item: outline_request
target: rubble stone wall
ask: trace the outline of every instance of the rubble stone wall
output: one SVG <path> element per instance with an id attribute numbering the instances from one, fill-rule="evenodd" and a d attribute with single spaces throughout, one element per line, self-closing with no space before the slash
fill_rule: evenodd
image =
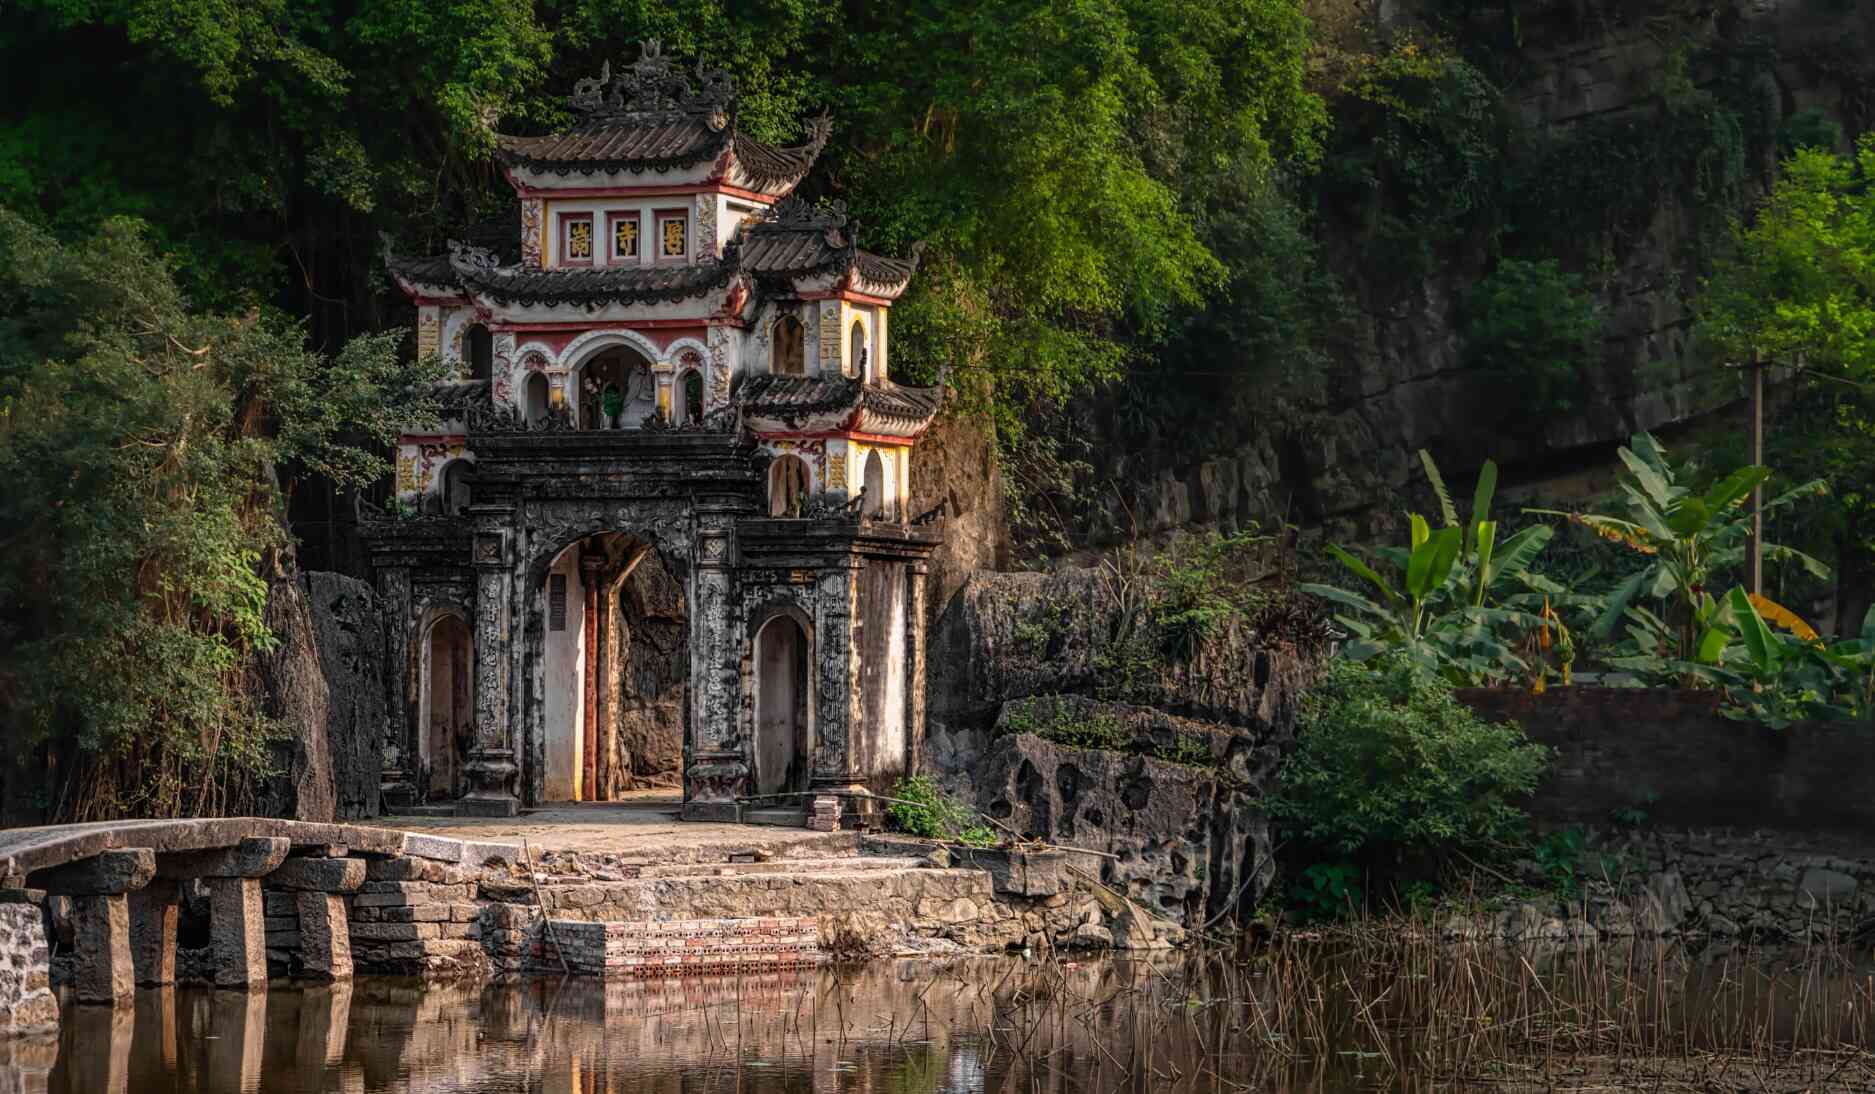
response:
<path id="1" fill-rule="evenodd" d="M 1800 723 L 1778 730 L 1722 717 L 1711 694 L 1657 689 L 1563 688 L 1538 696 L 1519 689 L 1465 689 L 1459 697 L 1483 717 L 1517 722 L 1529 737 L 1553 750 L 1548 771 L 1528 809 L 1539 826 L 1553 831 L 1575 827 L 1586 835 L 1577 900 L 1513 909 L 1497 929 L 1502 933 L 1577 934 L 1589 927 L 1609 935 L 1703 933 L 1792 939 L 1875 930 L 1875 799 L 1859 789 L 1875 785 L 1875 726 L 1850 723 Z"/>

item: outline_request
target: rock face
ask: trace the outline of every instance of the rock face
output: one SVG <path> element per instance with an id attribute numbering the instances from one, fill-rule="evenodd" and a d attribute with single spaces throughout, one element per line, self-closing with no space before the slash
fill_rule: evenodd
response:
<path id="1" fill-rule="evenodd" d="M 313 822 L 373 816 L 379 811 L 380 741 L 385 714 L 383 636 L 371 590 L 362 582 L 334 573 L 310 573 L 272 583 L 265 616 L 280 641 L 275 650 L 257 657 L 254 672 L 266 712 L 284 724 L 289 736 L 277 746 L 280 774 L 261 790 L 255 807 L 261 814 Z"/>
<path id="2" fill-rule="evenodd" d="M 1268 821 L 1258 802 L 1293 738 L 1298 700 L 1314 673 L 1315 659 L 1238 621 L 1205 638 L 1187 660 L 1159 649 L 1125 589 L 1095 570 L 1047 574 L 972 574 L 943 611 L 929 654 L 928 736 L 920 760 L 950 791 L 1019 830 L 1059 844 L 1108 853 L 1100 879 L 1146 907 L 1189 926 L 1221 914 L 1247 914 L 1273 879 Z"/>
<path id="3" fill-rule="evenodd" d="M 369 584 L 336 573 L 307 572 L 299 579 L 309 601 L 315 645 L 329 692 L 326 738 L 334 787 L 334 814 L 330 819 L 355 819 L 378 815 L 381 761 L 381 739 L 386 713 L 383 684 L 385 667 L 384 634 L 375 597 Z"/>
<path id="4" fill-rule="evenodd" d="M 1103 405 L 1094 410 L 1098 488 L 1077 529 L 1097 544 L 1204 522 L 1232 528 L 1252 519 L 1344 526 L 1340 534 L 1368 534 L 1376 517 L 1392 521 L 1397 491 L 1418 479 L 1414 450 L 1428 446 L 1450 474 L 1466 475 L 1487 455 L 1506 467 L 1506 483 L 1563 487 L 1554 470 L 1597 459 L 1635 431 L 1661 429 L 1737 404 L 1746 394 L 1736 375 L 1717 366 L 1689 335 L 1702 242 L 1734 209 L 1687 177 L 1665 177 L 1642 195 L 1618 229 L 1572 241 L 1590 256 L 1556 255 L 1585 278 L 1604 314 L 1604 337 L 1595 358 L 1578 376 L 1570 404 L 1525 427 L 1497 423 L 1494 395 L 1464 358 L 1463 299 L 1492 266 L 1483 246 L 1460 246 L 1422 277 L 1400 278 L 1375 261 L 1365 217 L 1331 217 L 1319 228 L 1323 262 L 1349 295 L 1346 323 L 1331 341 L 1322 397 L 1273 415 L 1261 386 L 1192 419 L 1141 426 Z M 1771 134 L 1800 109 L 1821 107 L 1851 136 L 1868 126 L 1869 42 L 1875 39 L 1875 9 L 1866 4 L 1767 2 L 1689 5 L 1657 0 L 1469 5 L 1473 30 L 1516 17 L 1516 44 L 1494 58 L 1516 156 L 1622 124 L 1643 135 L 1659 125 L 1663 91 L 1677 62 L 1702 89 L 1718 79 L 1727 62 L 1700 60 L 1706 52 L 1763 66 L 1749 95 L 1767 115 L 1758 129 Z M 1453 17 L 1457 4 L 1404 0 L 1377 6 L 1390 27 L 1409 30 L 1424 17 Z M 1771 176 L 1776 140 L 1750 146 L 1738 202 L 1751 201 Z M 1526 168 L 1549 181 L 1558 174 L 1533 161 Z"/>
<path id="5" fill-rule="evenodd" d="M 1116 856 L 1102 868 L 1102 880 L 1157 913 L 1193 928 L 1226 909 L 1253 906 L 1274 879 L 1268 819 L 1259 802 L 1261 784 L 1239 784 L 1218 772 L 1109 750 L 1066 748 L 1031 734 L 997 737 L 984 762 L 977 780 L 978 806 L 1011 826 L 1065 846 L 1100 850 Z"/>
<path id="6" fill-rule="evenodd" d="M 984 423 L 953 413 L 937 420 L 920 441 L 911 467 L 909 511 L 914 518 L 943 503 L 945 541 L 929 562 L 927 601 L 934 612 L 942 608 L 973 571 L 1004 568 L 1009 554 L 1009 536 L 1004 517 L 1002 481 L 992 433 Z"/>

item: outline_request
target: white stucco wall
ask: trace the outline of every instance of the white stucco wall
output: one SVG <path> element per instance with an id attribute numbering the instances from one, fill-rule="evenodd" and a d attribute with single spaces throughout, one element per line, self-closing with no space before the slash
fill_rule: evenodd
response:
<path id="1" fill-rule="evenodd" d="M 544 701 L 545 775 L 543 793 L 547 801 L 579 800 L 583 786 L 583 747 L 584 591 L 580 580 L 577 545 L 568 548 L 556 561 L 550 573 L 566 576 L 566 629 L 562 631 L 546 630 L 543 673 Z M 549 605 L 550 577 L 540 592 L 543 605 Z"/>

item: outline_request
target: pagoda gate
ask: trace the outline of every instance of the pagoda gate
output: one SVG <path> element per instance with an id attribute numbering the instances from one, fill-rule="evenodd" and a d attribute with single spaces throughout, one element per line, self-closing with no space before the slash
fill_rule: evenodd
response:
<path id="1" fill-rule="evenodd" d="M 443 419 L 410 425 L 398 443 L 395 504 L 370 524 L 371 555 L 394 663 L 386 751 L 386 800 L 452 803 L 458 813 L 505 815 L 541 802 L 601 800 L 680 771 L 687 818 L 736 820 L 752 802 L 791 806 L 889 784 L 912 766 L 923 726 L 926 566 L 939 538 L 907 513 L 912 452 L 939 408 L 941 390 L 893 383 L 887 316 L 918 264 L 868 253 L 841 206 L 812 207 L 792 195 L 829 138 L 827 121 L 810 123 L 805 144 L 781 148 L 740 132 L 730 76 L 675 68 L 651 42 L 636 63 L 578 83 L 570 102 L 580 124 L 554 136 L 499 136 L 498 156 L 518 201 L 513 215 L 426 258 L 385 253 L 390 276 L 415 305 L 418 354 L 441 356 L 460 376 L 442 387 Z"/>

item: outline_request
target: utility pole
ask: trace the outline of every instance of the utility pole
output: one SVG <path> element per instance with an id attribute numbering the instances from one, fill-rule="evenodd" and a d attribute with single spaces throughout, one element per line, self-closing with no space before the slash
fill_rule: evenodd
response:
<path id="1" fill-rule="evenodd" d="M 1764 458 L 1764 363 L 1761 353 L 1754 347 L 1751 359 L 1750 436 L 1750 463 L 1754 466 L 1763 466 Z M 1751 513 L 1748 554 L 1748 585 L 1752 595 L 1763 596 L 1763 501 L 1762 482 L 1752 488 L 1750 498 Z"/>

